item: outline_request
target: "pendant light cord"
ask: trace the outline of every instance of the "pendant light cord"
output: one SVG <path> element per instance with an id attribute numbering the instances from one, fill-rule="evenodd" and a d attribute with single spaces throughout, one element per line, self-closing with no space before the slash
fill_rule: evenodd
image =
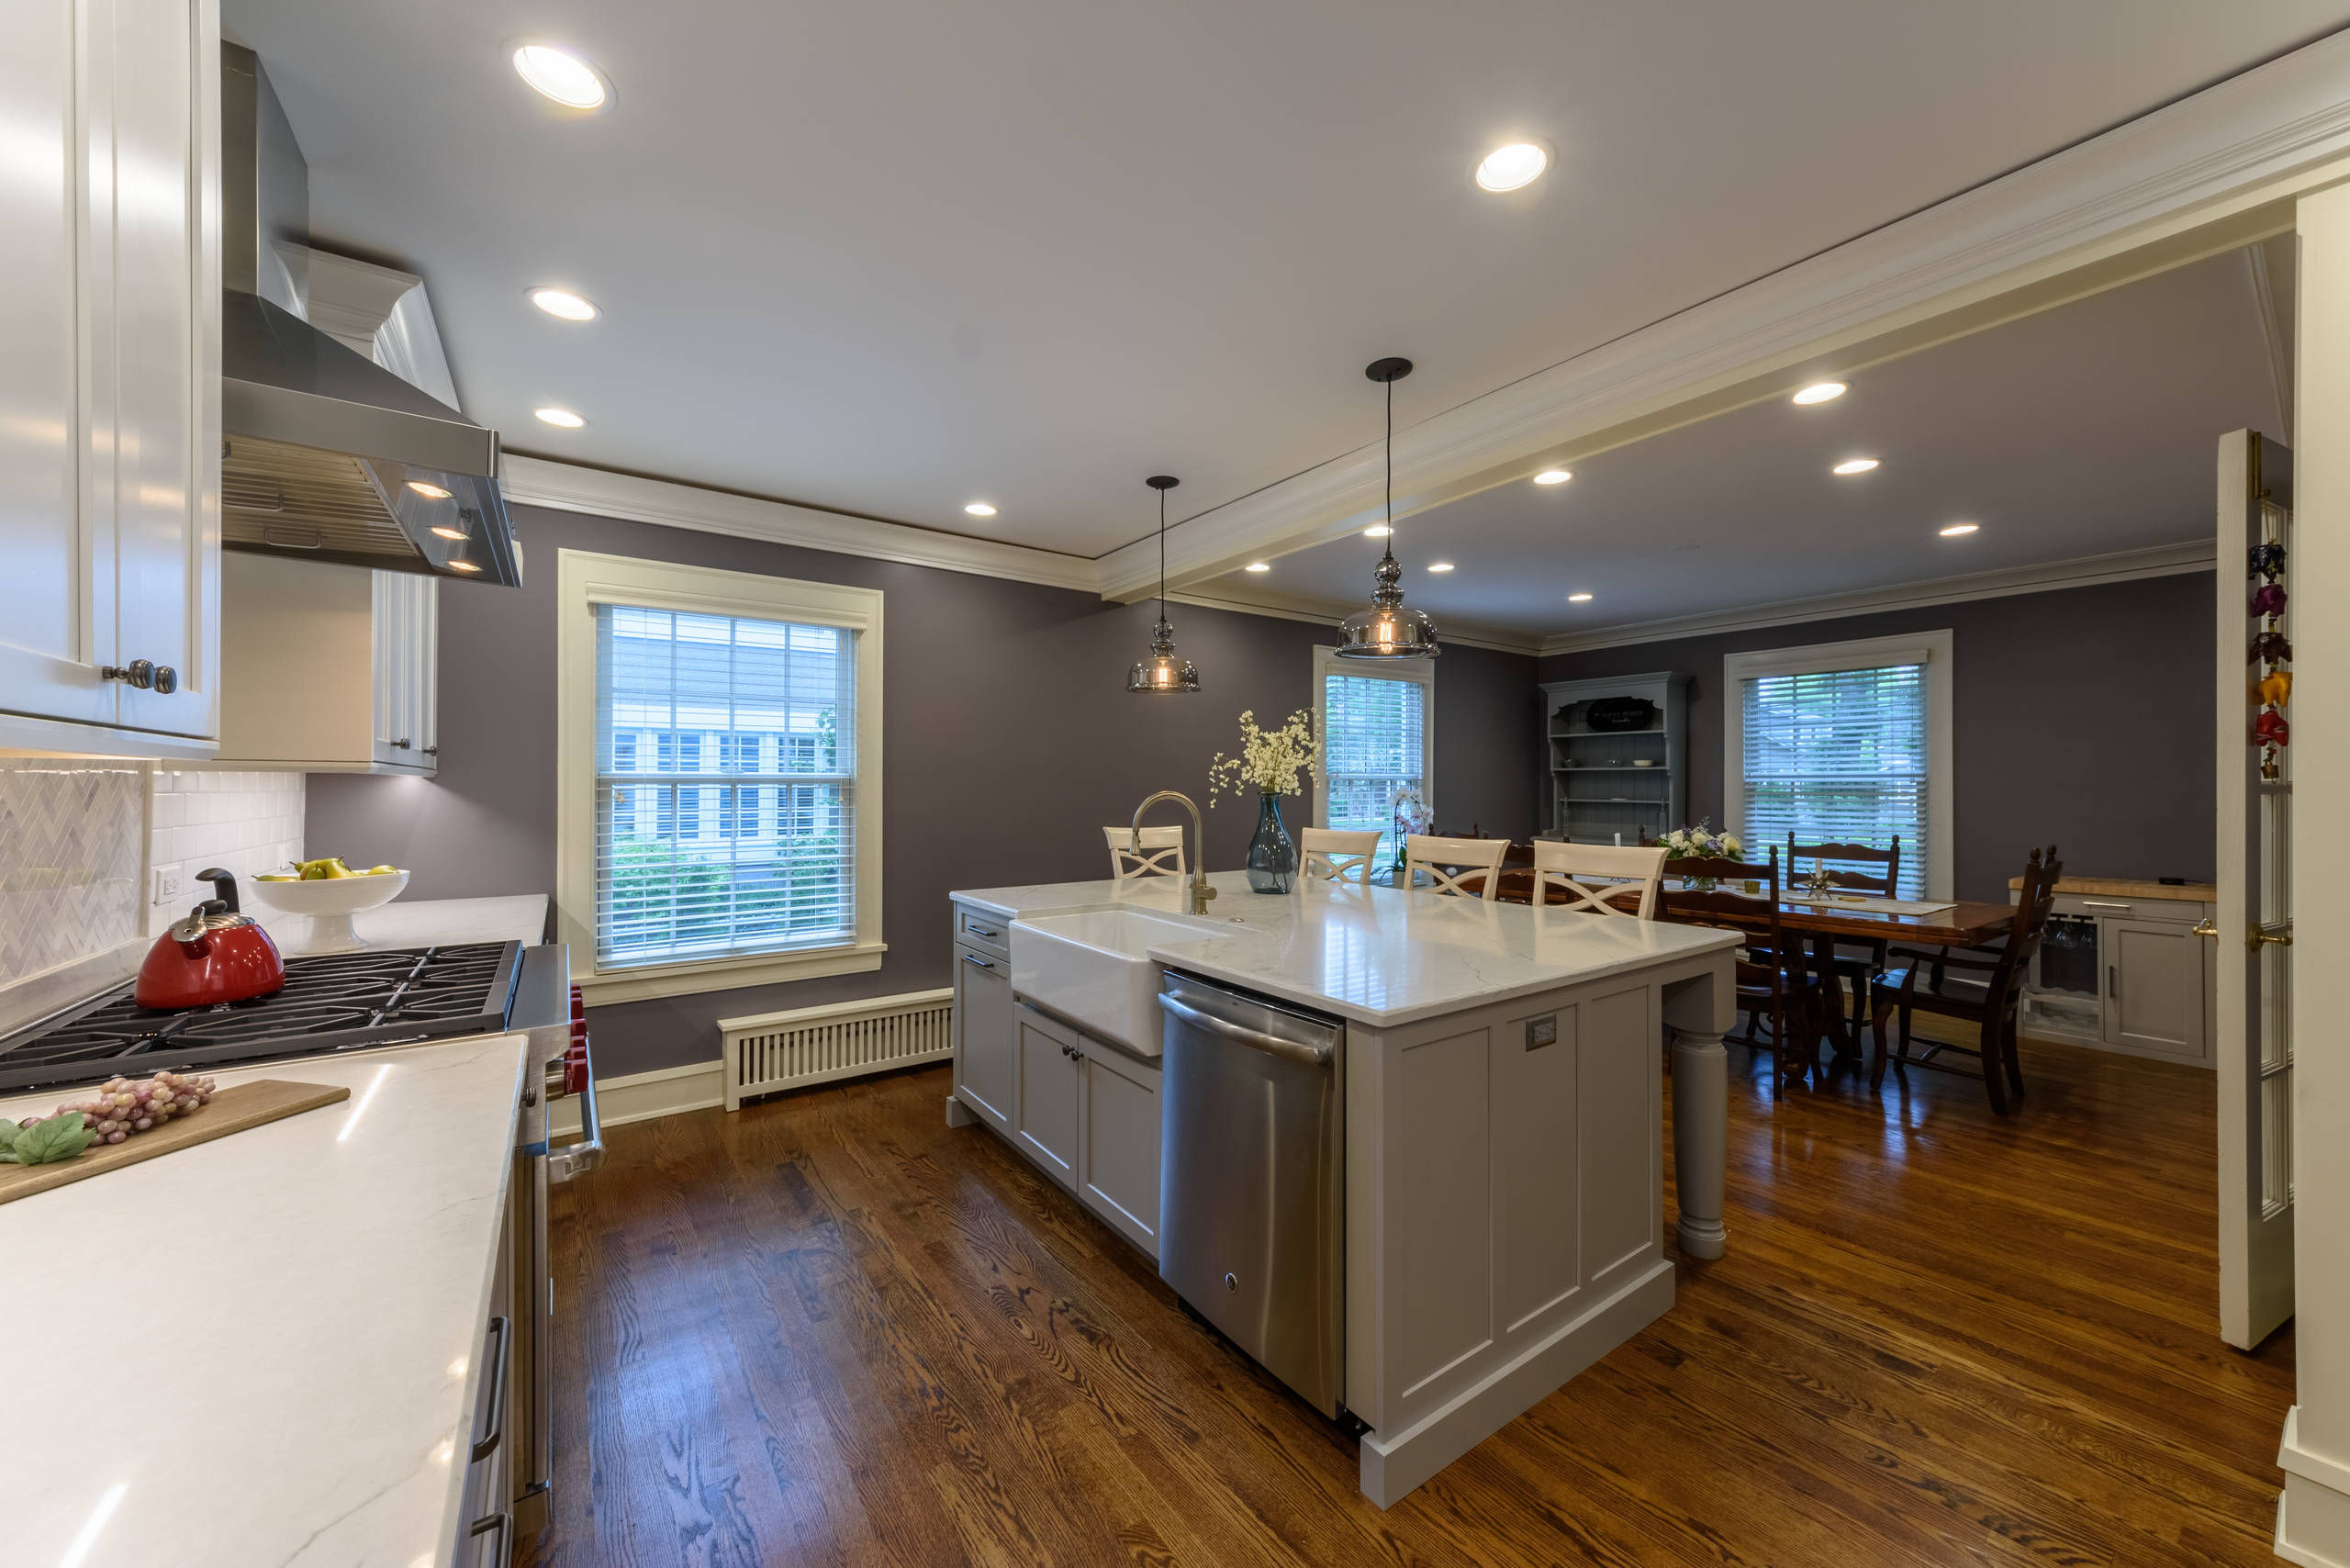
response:
<path id="1" fill-rule="evenodd" d="M 1382 559 L 1392 559 L 1393 510 L 1393 398 L 1394 379 L 1391 376 L 1386 382 L 1385 479 L 1384 525 L 1387 531 L 1382 539 L 1384 549 Z"/>
<path id="2" fill-rule="evenodd" d="M 1165 521 L 1165 502 L 1166 489 L 1162 487 L 1158 491 L 1160 505 L 1160 515 L 1158 526 L 1160 563 L 1160 577 L 1158 601 L 1158 620 L 1162 622 L 1166 622 L 1164 591 L 1165 575 L 1164 534 Z"/>

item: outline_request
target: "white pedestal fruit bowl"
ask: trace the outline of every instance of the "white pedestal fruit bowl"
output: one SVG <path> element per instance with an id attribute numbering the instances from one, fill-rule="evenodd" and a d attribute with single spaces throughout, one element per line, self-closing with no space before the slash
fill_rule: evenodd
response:
<path id="1" fill-rule="evenodd" d="M 255 880 L 245 884 L 254 898 L 274 910 L 307 916 L 309 922 L 308 952 L 352 951 L 371 946 L 355 932 L 352 917 L 396 899 L 408 883 L 409 872 L 399 870 L 392 873 L 357 874 L 343 878 L 285 881 Z"/>

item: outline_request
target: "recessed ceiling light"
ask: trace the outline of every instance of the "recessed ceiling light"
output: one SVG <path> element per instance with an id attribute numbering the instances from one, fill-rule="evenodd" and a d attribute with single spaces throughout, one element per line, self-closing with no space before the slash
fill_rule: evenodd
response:
<path id="1" fill-rule="evenodd" d="M 1854 458 L 1839 463 L 1832 467 L 1832 473 L 1839 476 L 1852 476 L 1865 473 L 1879 467 L 1879 460 L 1873 458 Z"/>
<path id="2" fill-rule="evenodd" d="M 1942 537 L 1952 537 L 1970 534 L 1978 531 L 1980 525 L 1972 521 L 1954 523 L 1942 528 L 1938 532 Z"/>
<path id="3" fill-rule="evenodd" d="M 528 85 L 549 99 L 568 108 L 593 109 L 604 106 L 610 95 L 609 86 L 599 71 L 576 55 L 549 44 L 528 43 L 516 47 L 511 57 L 514 67 Z"/>
<path id="4" fill-rule="evenodd" d="M 1589 602 L 1594 597 L 1590 592 L 1579 592 L 1568 595 L 1568 602 L 1574 603 Z"/>
<path id="5" fill-rule="evenodd" d="M 1827 402 L 1841 396 L 1848 390 L 1847 383 L 1826 381 L 1807 386 L 1793 395 L 1792 401 L 1798 405 L 1813 405 Z"/>
<path id="6" fill-rule="evenodd" d="M 430 530 L 434 535 L 453 541 L 463 541 L 468 536 L 464 530 L 442 525 L 435 525 Z"/>
<path id="7" fill-rule="evenodd" d="M 963 510 L 970 516 L 985 518 L 997 515 L 997 508 L 991 504 L 982 501 L 974 501 L 965 505 Z"/>
<path id="8" fill-rule="evenodd" d="M 461 559 L 448 561 L 447 566 L 453 570 L 471 573 L 480 571 L 480 567 L 476 563 Z"/>
<path id="9" fill-rule="evenodd" d="M 1561 468 L 1554 468 L 1542 471 L 1532 477 L 1536 484 L 1549 486 L 1565 483 L 1573 477 L 1571 470 Z"/>
<path id="10" fill-rule="evenodd" d="M 543 407 L 534 410 L 535 418 L 549 425 L 565 429 L 577 429 L 583 427 L 586 422 L 583 417 L 570 410 L 556 407 Z"/>
<path id="11" fill-rule="evenodd" d="M 1262 573 L 1270 571 L 1270 567 L 1269 563 L 1260 561 L 1248 563 L 1244 569 L 1250 573 Z"/>
<path id="12" fill-rule="evenodd" d="M 429 499 L 446 499 L 452 494 L 448 489 L 429 482 L 419 480 L 409 480 L 407 487 L 413 492 Z"/>
<path id="13" fill-rule="evenodd" d="M 1455 570 L 1455 564 L 1449 562 L 1430 562 L 1426 569 L 1433 573 L 1448 573 Z"/>
<path id="14" fill-rule="evenodd" d="M 548 287 L 531 290 L 529 297 L 532 303 L 543 312 L 568 321 L 581 322 L 595 319 L 599 314 L 599 308 L 585 297 L 570 291 Z"/>
<path id="15" fill-rule="evenodd" d="M 1373 524 L 1362 530 L 1364 537 L 1376 538 L 1389 537 L 1393 532 L 1392 528 L 1383 524 Z"/>
<path id="16" fill-rule="evenodd" d="M 1540 177 L 1548 166 L 1549 153 L 1542 146 L 1529 142 L 1518 142 L 1501 147 L 1489 153 L 1476 167 L 1474 177 L 1479 187 L 1490 192 L 1503 193 L 1522 188 Z"/>

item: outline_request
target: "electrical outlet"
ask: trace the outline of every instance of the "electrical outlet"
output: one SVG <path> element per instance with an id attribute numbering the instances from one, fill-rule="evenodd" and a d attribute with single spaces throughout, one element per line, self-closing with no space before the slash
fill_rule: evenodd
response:
<path id="1" fill-rule="evenodd" d="M 160 904 L 176 901 L 183 896 L 183 865 L 176 863 L 153 867 L 154 889 L 151 902 Z"/>
<path id="2" fill-rule="evenodd" d="M 1558 1038 L 1559 1022 L 1557 1015 L 1554 1014 L 1527 1021 L 1525 1026 L 1525 1049 L 1530 1051 L 1555 1044 Z"/>

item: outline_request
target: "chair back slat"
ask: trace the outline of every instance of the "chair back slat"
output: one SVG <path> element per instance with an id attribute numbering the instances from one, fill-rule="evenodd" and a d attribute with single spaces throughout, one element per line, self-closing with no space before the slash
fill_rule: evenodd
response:
<path id="1" fill-rule="evenodd" d="M 1113 879 L 1118 883 L 1150 876 L 1184 876 L 1187 872 L 1181 825 L 1146 826 L 1137 832 L 1127 825 L 1105 826 L 1103 830 L 1112 857 Z"/>
<path id="2" fill-rule="evenodd" d="M 2006 1016 L 2016 1008 L 2044 936 L 2063 868 L 2053 843 L 2043 850 L 2034 847 L 2028 858 L 2008 937 L 1990 977 L 1987 1002 L 1997 1016 Z"/>
<path id="3" fill-rule="evenodd" d="M 1824 870 L 1829 885 L 1842 890 L 1872 893 L 1889 898 L 1897 897 L 1901 860 L 1901 839 L 1894 835 L 1889 848 L 1849 843 L 1797 844 L 1792 831 L 1787 841 L 1787 876 L 1790 888 L 1808 885 L 1804 863 Z"/>
<path id="4" fill-rule="evenodd" d="M 1309 827 L 1299 830 L 1302 872 L 1307 879 L 1366 884 L 1381 835 L 1378 831 L 1352 831 Z"/>
<path id="5" fill-rule="evenodd" d="M 1532 902 L 1537 907 L 1548 906 L 1550 886 L 1560 886 L 1569 910 L 1654 919 L 1665 853 L 1662 848 L 1584 845 L 1539 839 L 1532 847 L 1534 880 Z M 1639 894 L 1637 911 L 1626 910 L 1611 901 L 1636 887 Z"/>
<path id="6" fill-rule="evenodd" d="M 1505 839 L 1466 838 L 1413 834 L 1405 838 L 1407 860 L 1411 868 L 1427 870 L 1436 893 L 1497 901 L 1500 894 L 1500 867 L 1511 842 Z M 1482 887 L 1474 890 L 1463 884 L 1474 876 L 1483 876 Z"/>

